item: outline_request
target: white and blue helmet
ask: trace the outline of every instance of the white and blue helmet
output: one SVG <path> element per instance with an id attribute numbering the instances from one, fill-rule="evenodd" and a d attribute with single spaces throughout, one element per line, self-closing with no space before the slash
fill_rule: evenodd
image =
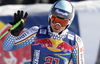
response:
<path id="1" fill-rule="evenodd" d="M 49 13 L 49 19 L 48 17 L 49 21 L 49 23 L 52 16 L 53 15 L 55 15 L 57 18 L 62 19 L 69 19 L 69 21 L 66 27 L 67 29 L 69 27 L 73 20 L 74 16 L 74 10 L 73 5 L 69 2 L 65 0 L 59 0 L 55 2 L 51 8 L 51 9 Z"/>

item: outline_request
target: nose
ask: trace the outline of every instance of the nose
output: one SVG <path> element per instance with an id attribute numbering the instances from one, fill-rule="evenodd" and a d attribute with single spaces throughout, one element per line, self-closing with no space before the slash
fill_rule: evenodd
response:
<path id="1" fill-rule="evenodd" d="M 56 27 L 57 25 L 60 26 L 62 25 L 59 23 L 55 23 Z"/>

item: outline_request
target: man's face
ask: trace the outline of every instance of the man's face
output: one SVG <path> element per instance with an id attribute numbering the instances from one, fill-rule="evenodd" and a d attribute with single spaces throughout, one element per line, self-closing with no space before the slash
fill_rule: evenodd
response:
<path id="1" fill-rule="evenodd" d="M 54 15 L 52 15 L 50 23 L 52 30 L 54 31 L 52 32 L 59 33 L 65 29 L 67 25 L 69 20 L 67 19 L 61 19 L 61 17 L 58 18 Z"/>
<path id="2" fill-rule="evenodd" d="M 65 26 L 62 27 L 60 24 L 61 23 L 52 23 L 52 22 L 51 20 L 50 24 L 53 31 L 53 32 L 58 33 L 59 33 L 65 29 L 67 27 Z"/>

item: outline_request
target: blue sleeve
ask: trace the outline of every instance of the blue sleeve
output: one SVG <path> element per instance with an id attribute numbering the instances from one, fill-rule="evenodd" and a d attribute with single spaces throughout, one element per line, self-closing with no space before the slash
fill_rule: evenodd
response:
<path id="1" fill-rule="evenodd" d="M 12 33 L 8 34 L 8 35 L 5 39 L 3 45 L 3 49 L 6 51 L 12 51 L 26 46 L 33 43 L 35 39 L 36 34 L 37 34 L 38 29 L 39 28 L 33 27 L 29 29 L 24 32 L 19 36 L 16 37 L 11 34 Z"/>

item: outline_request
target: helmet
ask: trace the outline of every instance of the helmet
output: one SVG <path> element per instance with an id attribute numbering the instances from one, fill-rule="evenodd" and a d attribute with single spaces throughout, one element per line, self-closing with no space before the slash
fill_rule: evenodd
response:
<path id="1" fill-rule="evenodd" d="M 69 20 L 67 25 L 66 28 L 68 28 L 72 22 L 74 17 L 74 10 L 73 5 L 69 2 L 65 0 L 59 0 L 55 2 L 51 8 L 51 10 L 49 12 L 49 16 L 48 19 L 50 24 L 50 22 L 52 17 L 54 14 L 57 18 L 61 19 L 65 20 L 63 19 L 68 19 Z"/>

